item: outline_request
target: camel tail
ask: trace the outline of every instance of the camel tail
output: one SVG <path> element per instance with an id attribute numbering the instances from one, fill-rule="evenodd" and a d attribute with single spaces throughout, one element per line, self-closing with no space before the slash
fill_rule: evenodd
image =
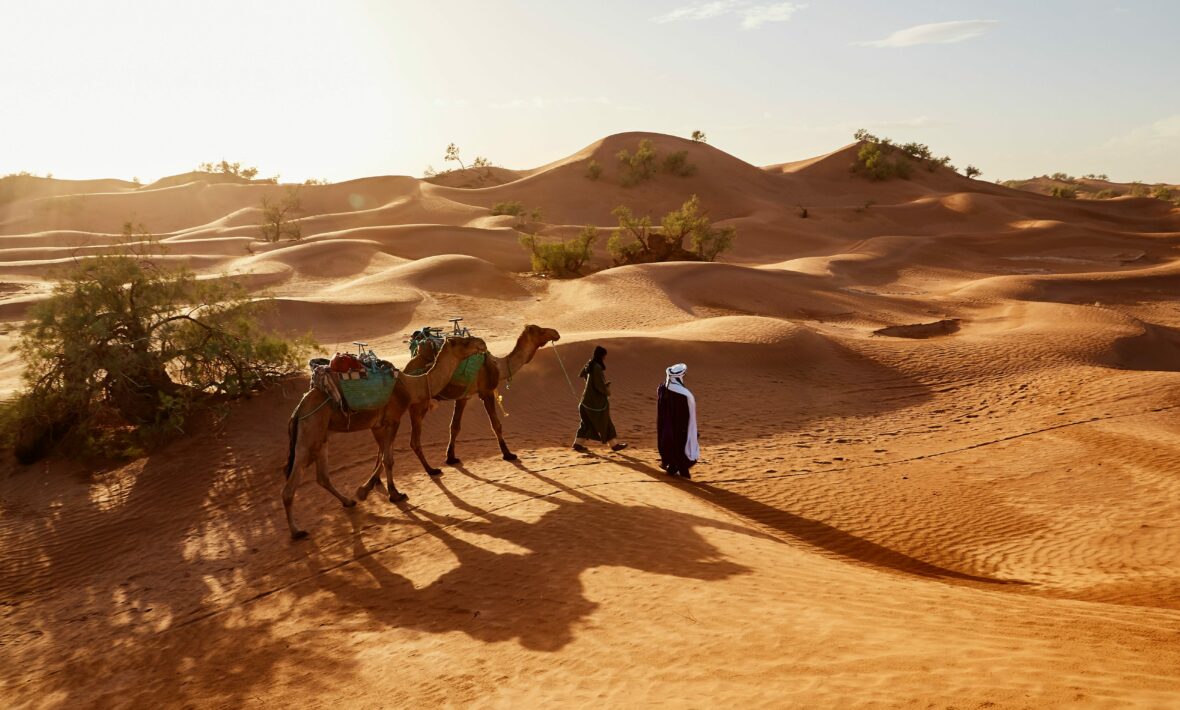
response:
<path id="1" fill-rule="evenodd" d="M 285 478 L 289 479 L 292 473 L 296 454 L 296 447 L 299 418 L 299 408 L 298 406 L 288 422 L 289 446 L 289 455 L 284 472 Z"/>

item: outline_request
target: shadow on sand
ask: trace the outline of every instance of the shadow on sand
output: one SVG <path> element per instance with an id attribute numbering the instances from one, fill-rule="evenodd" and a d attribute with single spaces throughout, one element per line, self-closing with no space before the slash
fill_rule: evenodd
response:
<path id="1" fill-rule="evenodd" d="M 997 585 L 1025 585 L 1029 583 L 1018 580 L 1006 580 L 969 574 L 934 565 L 842 530 L 820 521 L 806 518 L 707 483 L 670 476 L 661 470 L 631 455 L 617 455 L 608 460 L 633 470 L 667 482 L 687 493 L 806 544 L 837 556 L 871 566 L 919 576 Z"/>

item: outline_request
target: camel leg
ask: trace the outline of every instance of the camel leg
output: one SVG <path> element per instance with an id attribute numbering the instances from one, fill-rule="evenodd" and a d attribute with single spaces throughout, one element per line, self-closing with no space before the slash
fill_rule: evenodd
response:
<path id="1" fill-rule="evenodd" d="M 343 495 L 335 489 L 328 475 L 328 464 L 326 447 L 322 446 L 319 451 L 316 458 L 316 463 L 317 483 L 327 490 L 339 500 L 345 508 L 355 506 L 356 501 Z"/>
<path id="2" fill-rule="evenodd" d="M 303 446 L 298 446 L 296 450 L 293 465 L 282 491 L 282 499 L 291 537 L 294 541 L 307 536 L 307 532 L 296 526 L 293 515 L 293 499 L 308 458 L 308 450 Z"/>
<path id="3" fill-rule="evenodd" d="M 393 445 L 400 422 L 394 422 L 389 428 L 383 452 L 383 462 L 385 470 L 389 499 L 391 503 L 396 503 L 408 499 L 408 495 L 401 492 L 395 486 L 392 473 L 394 464 L 392 451 Z"/>
<path id="4" fill-rule="evenodd" d="M 411 447 L 428 475 L 433 476 L 441 475 L 441 469 L 430 466 L 425 457 L 423 451 L 421 444 L 421 438 L 422 424 L 425 413 L 429 411 L 429 401 L 423 405 L 415 405 L 410 407 L 411 434 Z"/>
<path id="5" fill-rule="evenodd" d="M 480 395 L 484 405 L 491 426 L 497 438 L 503 459 L 507 461 L 514 461 L 518 459 L 517 455 L 510 451 L 504 439 L 501 424 L 496 413 L 495 392 Z"/>
<path id="6" fill-rule="evenodd" d="M 458 435 L 461 428 L 461 422 L 464 410 L 467 402 L 467 398 L 455 399 L 455 403 L 450 428 L 446 463 L 449 465 L 456 465 L 461 464 L 461 460 L 455 455 L 455 447 Z"/>
<path id="7" fill-rule="evenodd" d="M 356 499 L 362 501 L 366 500 L 370 492 L 380 480 L 380 473 L 385 452 L 385 438 L 387 434 L 386 430 L 381 428 L 373 428 L 371 431 L 377 444 L 378 452 L 374 467 L 369 478 L 360 486 L 356 489 L 355 494 Z"/>

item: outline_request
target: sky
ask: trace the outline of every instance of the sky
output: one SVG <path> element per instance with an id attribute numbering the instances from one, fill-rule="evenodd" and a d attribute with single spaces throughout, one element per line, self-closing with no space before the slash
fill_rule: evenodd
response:
<path id="1" fill-rule="evenodd" d="M 1180 3 L 1169 0 L 805 0 L 594 0 L 366 0 L 38 1 L 0 0 L 0 175 L 23 170 L 62 178 L 135 177 L 148 181 L 223 159 L 259 167 L 260 176 L 337 181 L 383 174 L 421 175 L 428 165 L 442 170 L 446 145 L 456 143 L 467 161 L 479 155 L 507 168 L 531 168 L 565 157 L 611 133 L 650 131 L 685 136 L 702 129 L 711 144 L 757 166 L 803 159 L 841 148 L 859 127 L 899 140 L 924 142 L 960 166 L 977 165 L 986 179 L 1020 178 L 1054 172 L 1104 173 L 1119 181 L 1180 182 L 1180 97 L 1174 74 L 1180 63 Z"/>

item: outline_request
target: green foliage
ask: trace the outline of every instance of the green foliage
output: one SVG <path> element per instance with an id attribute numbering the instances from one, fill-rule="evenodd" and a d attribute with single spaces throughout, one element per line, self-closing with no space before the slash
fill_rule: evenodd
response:
<path id="1" fill-rule="evenodd" d="M 641 139 L 635 153 L 631 153 L 626 149 L 621 150 L 616 156 L 620 162 L 621 174 L 621 184 L 629 187 L 652 178 L 655 174 L 657 154 L 652 143 L 649 139 Z"/>
<path id="2" fill-rule="evenodd" d="M 863 144 L 858 152 L 858 160 L 857 169 L 874 181 L 885 180 L 896 177 L 909 178 L 911 171 L 911 167 L 907 159 L 903 156 L 889 157 L 893 150 L 880 143 L 867 142 Z"/>
<path id="3" fill-rule="evenodd" d="M 688 162 L 688 156 L 687 151 L 677 151 L 666 156 L 663 162 L 663 168 L 664 172 L 682 177 L 686 177 L 694 174 L 696 170 L 696 166 Z"/>
<path id="4" fill-rule="evenodd" d="M 1102 200 L 1117 197 L 1119 193 L 1112 189 L 1103 189 L 1095 194 L 1093 198 Z"/>
<path id="5" fill-rule="evenodd" d="M 591 159 L 588 164 L 585 176 L 592 181 L 597 181 L 601 175 L 602 171 L 602 166 L 596 160 Z"/>
<path id="6" fill-rule="evenodd" d="M 291 342 L 263 332 L 258 325 L 259 306 L 240 286 L 223 280 L 199 280 L 185 269 L 169 267 L 159 259 L 164 250 L 144 229 L 126 225 L 118 251 L 77 260 L 61 276 L 50 298 L 30 308 L 18 348 L 25 366 L 24 387 L 10 406 L 17 418 L 5 434 L 14 440 L 17 457 L 25 463 L 36 460 L 61 440 L 76 452 L 107 455 L 137 452 L 167 432 L 181 431 L 187 414 L 212 395 L 241 397 L 298 368 L 307 341 Z"/>
<path id="7" fill-rule="evenodd" d="M 520 216 L 524 215 L 526 211 L 522 203 L 518 201 L 507 201 L 494 204 L 491 209 L 491 214 L 495 216 L 502 215 Z"/>
<path id="8" fill-rule="evenodd" d="M 731 247 L 737 231 L 731 227 L 716 228 L 702 210 L 698 197 L 694 194 L 681 208 L 664 216 L 658 231 L 653 228 L 650 217 L 636 218 L 628 207 L 621 206 L 612 211 L 620 223 L 608 241 L 607 247 L 616 265 L 673 261 L 712 261 Z"/>
<path id="9" fill-rule="evenodd" d="M 325 186 L 331 184 L 327 179 L 323 179 L 309 178 L 302 183 L 303 186 Z"/>
<path id="10" fill-rule="evenodd" d="M 1172 192 L 1166 185 L 1158 185 L 1151 192 L 1151 197 L 1161 200 L 1168 201 L 1172 200 Z"/>
<path id="11" fill-rule="evenodd" d="M 694 130 L 691 135 L 692 142 L 707 143 L 706 134 L 702 131 L 698 130 Z"/>
<path id="12" fill-rule="evenodd" d="M 542 242 L 533 234 L 522 234 L 518 243 L 530 253 L 532 271 L 560 278 L 577 276 L 592 253 L 592 248 L 598 237 L 597 227 L 587 225 L 576 239 L 551 242 Z"/>
<path id="13" fill-rule="evenodd" d="M 235 176 L 250 180 L 255 179 L 259 171 L 257 167 L 249 167 L 243 168 L 240 162 L 230 163 L 224 159 L 216 163 L 205 162 L 198 165 L 197 172 L 216 173 Z"/>
<path id="14" fill-rule="evenodd" d="M 262 238 L 269 242 L 277 242 L 285 237 L 294 240 L 299 240 L 301 236 L 301 225 L 294 219 L 301 209 L 301 204 L 298 187 L 289 187 L 282 198 L 276 201 L 264 196 L 261 202 L 262 214 L 262 222 L 259 226 Z"/>
<path id="15" fill-rule="evenodd" d="M 1067 199 L 1076 199 L 1077 195 L 1077 189 L 1073 187 L 1054 186 L 1051 190 L 1051 195 L 1055 197 L 1059 197 Z"/>
<path id="16" fill-rule="evenodd" d="M 1053 180 L 1070 183 L 1075 183 L 1077 179 L 1063 172 L 1056 172 L 1048 176 Z"/>
<path id="17" fill-rule="evenodd" d="M 982 175 L 982 171 L 976 167 L 972 165 L 968 165 L 963 173 L 968 177 L 973 179 L 978 177 Z"/>
<path id="18" fill-rule="evenodd" d="M 1148 189 L 1142 182 L 1137 181 L 1130 183 L 1130 189 L 1128 194 L 1133 197 L 1146 197 L 1150 195 Z"/>

